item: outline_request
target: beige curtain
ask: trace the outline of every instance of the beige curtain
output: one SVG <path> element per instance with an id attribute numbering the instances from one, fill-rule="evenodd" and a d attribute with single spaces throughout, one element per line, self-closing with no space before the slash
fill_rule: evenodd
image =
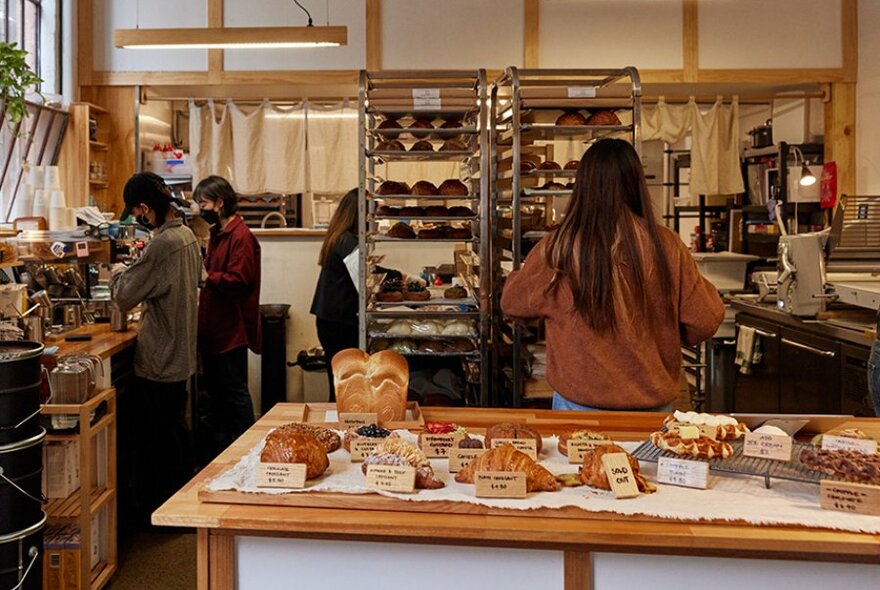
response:
<path id="1" fill-rule="evenodd" d="M 343 193 L 358 187 L 358 110 L 345 102 L 332 105 L 319 105 L 308 103 L 306 107 L 306 134 L 309 174 L 309 188 L 312 193 Z"/>
<path id="2" fill-rule="evenodd" d="M 189 126 L 190 136 L 190 156 L 193 169 L 193 179 L 194 183 L 210 175 L 215 174 L 231 179 L 233 175 L 232 132 L 227 108 L 224 106 L 218 119 L 214 102 L 210 100 L 204 106 L 197 106 L 193 100 L 189 102 L 190 120 Z"/>
<path id="3" fill-rule="evenodd" d="M 676 143 L 685 137 L 690 131 L 692 127 L 694 111 L 697 106 L 693 99 L 687 104 L 675 105 L 666 104 L 662 95 L 655 107 L 645 106 L 642 110 L 642 141 L 659 140 L 669 143 Z"/>

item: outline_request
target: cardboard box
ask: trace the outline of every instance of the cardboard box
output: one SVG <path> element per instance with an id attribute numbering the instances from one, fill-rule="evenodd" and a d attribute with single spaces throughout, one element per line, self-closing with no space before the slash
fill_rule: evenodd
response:
<path id="1" fill-rule="evenodd" d="M 45 487 L 47 497 L 51 499 L 63 499 L 68 497 L 80 487 L 79 458 L 79 441 L 73 441 L 53 442 L 47 443 L 44 447 L 44 465 Z"/>

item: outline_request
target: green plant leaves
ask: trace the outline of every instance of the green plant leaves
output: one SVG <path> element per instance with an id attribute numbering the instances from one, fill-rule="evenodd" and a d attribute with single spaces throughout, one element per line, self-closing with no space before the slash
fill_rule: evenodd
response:
<path id="1" fill-rule="evenodd" d="M 26 61 L 27 51 L 17 48 L 17 44 L 0 42 L 0 104 L 5 106 L 7 120 L 11 124 L 16 124 L 27 115 L 26 93 L 42 81 L 30 68 Z"/>

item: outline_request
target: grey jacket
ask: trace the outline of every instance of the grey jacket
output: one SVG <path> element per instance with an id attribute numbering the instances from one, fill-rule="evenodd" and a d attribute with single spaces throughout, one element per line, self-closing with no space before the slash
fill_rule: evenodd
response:
<path id="1" fill-rule="evenodd" d="M 156 231 L 144 250 L 141 258 L 126 270 L 111 279 L 111 296 L 121 310 L 126 311 L 143 302 L 143 307 L 136 346 L 134 371 L 137 376 L 158 382 L 173 382 L 188 380 L 196 371 L 197 315 L 198 290 L 202 275 L 202 256 L 196 238 L 190 229 L 182 224 L 182 220 L 176 219 L 165 223 Z"/>

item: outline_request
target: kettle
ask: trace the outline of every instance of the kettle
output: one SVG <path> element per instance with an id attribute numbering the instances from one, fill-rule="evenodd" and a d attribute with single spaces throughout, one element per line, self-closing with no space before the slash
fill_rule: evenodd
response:
<path id="1" fill-rule="evenodd" d="M 94 370 L 91 363 L 75 361 L 67 359 L 60 362 L 50 373 L 49 378 L 53 396 L 52 403 L 57 404 L 82 404 L 89 398 L 94 386 Z"/>
<path id="2" fill-rule="evenodd" d="M 83 364 L 91 367 L 91 373 L 90 388 L 88 394 L 87 399 L 94 395 L 98 388 L 99 380 L 103 385 L 104 377 L 104 364 L 99 356 L 82 353 L 72 354 L 59 357 L 59 362 L 66 363 Z"/>

